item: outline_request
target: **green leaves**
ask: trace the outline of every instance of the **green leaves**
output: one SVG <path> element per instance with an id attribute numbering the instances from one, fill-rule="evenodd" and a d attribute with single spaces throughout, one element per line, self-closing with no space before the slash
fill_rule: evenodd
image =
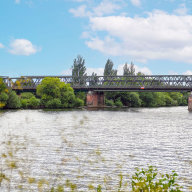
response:
<path id="1" fill-rule="evenodd" d="M 81 106 L 85 103 L 80 99 L 76 99 L 74 92 L 74 91 L 70 86 L 70 85 L 60 81 L 60 79 L 51 77 L 48 77 L 44 78 L 40 85 L 37 86 L 37 93 L 41 98 L 41 102 L 44 107 L 53 109 L 56 108 L 68 108 Z"/>
<path id="2" fill-rule="evenodd" d="M 135 175 L 132 176 L 132 191 L 135 192 L 149 192 L 147 191 L 154 192 L 165 192 L 169 191 L 174 192 L 180 192 L 182 187 L 178 184 L 177 185 L 176 180 L 178 175 L 173 171 L 171 174 L 167 174 L 163 175 L 157 172 L 157 169 L 152 166 L 149 166 L 148 169 L 140 169 L 142 170 L 137 169 Z"/>

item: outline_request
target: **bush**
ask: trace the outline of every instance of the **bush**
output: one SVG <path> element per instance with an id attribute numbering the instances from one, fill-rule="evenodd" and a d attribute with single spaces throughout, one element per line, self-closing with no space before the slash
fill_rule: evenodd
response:
<path id="1" fill-rule="evenodd" d="M 21 107 L 24 109 L 28 108 L 28 101 L 30 100 L 26 99 L 21 99 Z"/>
<path id="2" fill-rule="evenodd" d="M 9 97 L 8 96 L 5 92 L 2 92 L 0 95 L 0 109 L 4 107 L 6 104 Z"/>
<path id="3" fill-rule="evenodd" d="M 60 99 L 56 98 L 53 99 L 48 101 L 45 106 L 47 107 L 45 108 L 54 109 L 61 108 L 62 105 Z"/>
<path id="4" fill-rule="evenodd" d="M 142 170 L 137 169 L 136 173 L 132 177 L 132 191 L 137 192 L 151 191 L 152 192 L 161 192 L 159 191 L 165 192 L 169 191 L 174 192 L 181 192 L 181 188 L 182 188 L 178 183 L 177 185 L 176 180 L 178 175 L 173 171 L 172 174 L 159 174 L 155 168 L 151 166 L 149 166 L 148 169 L 140 169 Z"/>
<path id="5" fill-rule="evenodd" d="M 38 99 L 34 96 L 32 97 L 28 100 L 28 106 L 29 108 L 33 108 L 34 109 L 39 107 L 40 105 L 40 100 Z"/>
<path id="6" fill-rule="evenodd" d="M 12 109 L 17 109 L 21 107 L 21 103 L 20 99 L 17 95 L 16 92 L 12 91 L 9 93 L 9 96 L 6 107 Z"/>
<path id="7" fill-rule="evenodd" d="M 68 84 L 64 84 L 66 83 L 59 81 L 61 80 L 57 78 L 48 77 L 44 78 L 40 85 L 37 86 L 37 93 L 41 98 L 41 104 L 42 104 L 47 108 L 60 108 L 62 107 L 67 108 L 74 107 L 76 104 L 76 102 L 81 102 L 78 104 L 82 104 L 82 102 L 76 100 L 73 88 Z"/>
<path id="8" fill-rule="evenodd" d="M 106 105 L 109 106 L 114 106 L 114 102 L 115 101 L 106 99 L 105 102 Z"/>
<path id="9" fill-rule="evenodd" d="M 85 104 L 86 100 L 86 93 L 84 92 L 78 91 L 80 92 L 76 92 L 75 94 L 76 98 L 78 98 L 84 101 Z"/>
<path id="10" fill-rule="evenodd" d="M 84 101 L 82 99 L 78 98 L 76 98 L 75 103 L 75 107 L 79 107 L 84 106 Z"/>
<path id="11" fill-rule="evenodd" d="M 123 105 L 121 101 L 120 100 L 119 98 L 116 102 L 115 100 L 115 106 L 120 107 L 124 106 Z"/>
<path id="12" fill-rule="evenodd" d="M 34 95 L 34 94 L 30 92 L 23 92 L 25 93 L 21 93 L 20 97 L 22 98 L 20 99 L 29 99 L 35 96 Z"/>

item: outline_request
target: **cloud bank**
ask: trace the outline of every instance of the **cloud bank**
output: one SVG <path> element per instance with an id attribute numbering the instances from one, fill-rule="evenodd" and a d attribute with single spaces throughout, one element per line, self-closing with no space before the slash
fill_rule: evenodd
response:
<path id="1" fill-rule="evenodd" d="M 190 63 L 192 63 L 192 15 L 176 15 L 170 14 L 160 11 L 155 11 L 151 13 L 148 13 L 147 17 L 133 17 L 118 16 L 96 17 L 91 17 L 89 21 L 90 23 L 90 29 L 89 33 L 93 35 L 87 39 L 86 43 L 89 48 L 96 50 L 109 55 L 118 56 L 128 56 L 138 61 L 143 61 L 161 59 L 166 59 L 174 61 L 180 61 Z M 107 35 L 101 35 L 103 31 Z"/>

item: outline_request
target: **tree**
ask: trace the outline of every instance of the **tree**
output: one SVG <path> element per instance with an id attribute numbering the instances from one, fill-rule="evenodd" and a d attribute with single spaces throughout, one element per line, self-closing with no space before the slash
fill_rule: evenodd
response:
<path id="1" fill-rule="evenodd" d="M 91 76 L 90 83 L 90 85 L 95 86 L 93 85 L 97 85 L 98 81 L 98 79 L 97 74 L 93 72 Z"/>
<path id="2" fill-rule="evenodd" d="M 17 109 L 21 107 L 21 103 L 20 99 L 17 95 L 15 91 L 11 91 L 9 94 L 9 98 L 8 98 L 6 107 L 10 109 Z"/>
<path id="3" fill-rule="evenodd" d="M 59 81 L 61 80 L 57 78 L 47 77 L 42 80 L 42 82 L 37 87 L 37 95 L 41 97 L 41 104 L 47 108 L 65 108 L 77 106 L 77 104 L 82 105 L 83 101 L 81 103 L 79 99 L 76 101 L 77 100 L 75 96 L 73 88 L 71 88 L 69 84 L 64 84 L 66 83 Z"/>
<path id="4" fill-rule="evenodd" d="M 133 63 L 134 62 L 131 62 L 130 67 L 130 75 L 135 75 L 135 67 Z"/>
<path id="5" fill-rule="evenodd" d="M 127 63 L 126 62 L 123 68 L 123 74 L 124 76 L 128 76 L 130 73 L 130 71 Z"/>
<path id="6" fill-rule="evenodd" d="M 86 72 L 85 61 L 82 56 L 78 55 L 76 59 L 75 57 L 72 68 L 72 73 L 73 83 L 82 85 L 83 84 L 85 83 L 85 77 L 87 76 Z"/>
<path id="7" fill-rule="evenodd" d="M 114 70 L 113 67 L 114 64 L 113 63 L 110 59 L 108 59 L 105 65 L 104 74 L 104 76 L 116 76 L 117 74 L 117 70 Z"/>

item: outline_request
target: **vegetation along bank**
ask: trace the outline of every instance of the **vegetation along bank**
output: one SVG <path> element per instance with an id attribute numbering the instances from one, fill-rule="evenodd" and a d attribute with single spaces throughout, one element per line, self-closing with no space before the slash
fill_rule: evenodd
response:
<path id="1" fill-rule="evenodd" d="M 36 93 L 25 92 L 18 94 L 12 90 L 7 88 L 2 79 L 0 79 L 0 109 L 17 109 L 21 108 L 26 109 L 31 109 L 46 108 L 50 109 L 67 108 L 72 108 L 81 107 L 86 105 L 86 92 L 79 92 L 75 93 L 71 86 L 62 82 L 58 78 L 46 77 L 37 88 Z M 105 105 L 113 107 L 114 106 L 121 107 L 125 106 L 130 107 L 151 107 L 174 106 L 187 106 L 188 93 L 172 92 L 106 92 L 105 95 Z M 74 80 L 77 78 L 87 76 L 86 71 L 85 61 L 82 56 L 77 56 L 73 63 L 72 70 L 72 76 Z M 123 76 L 139 76 L 146 75 L 138 71 L 136 74 L 135 68 L 132 62 L 129 66 L 126 62 L 123 69 Z M 109 58 L 105 65 L 104 72 L 103 76 L 117 76 L 117 70 L 113 69 L 114 64 Z M 93 78 L 97 76 L 96 72 L 91 74 Z M 18 85 L 22 82 L 14 82 Z"/>

